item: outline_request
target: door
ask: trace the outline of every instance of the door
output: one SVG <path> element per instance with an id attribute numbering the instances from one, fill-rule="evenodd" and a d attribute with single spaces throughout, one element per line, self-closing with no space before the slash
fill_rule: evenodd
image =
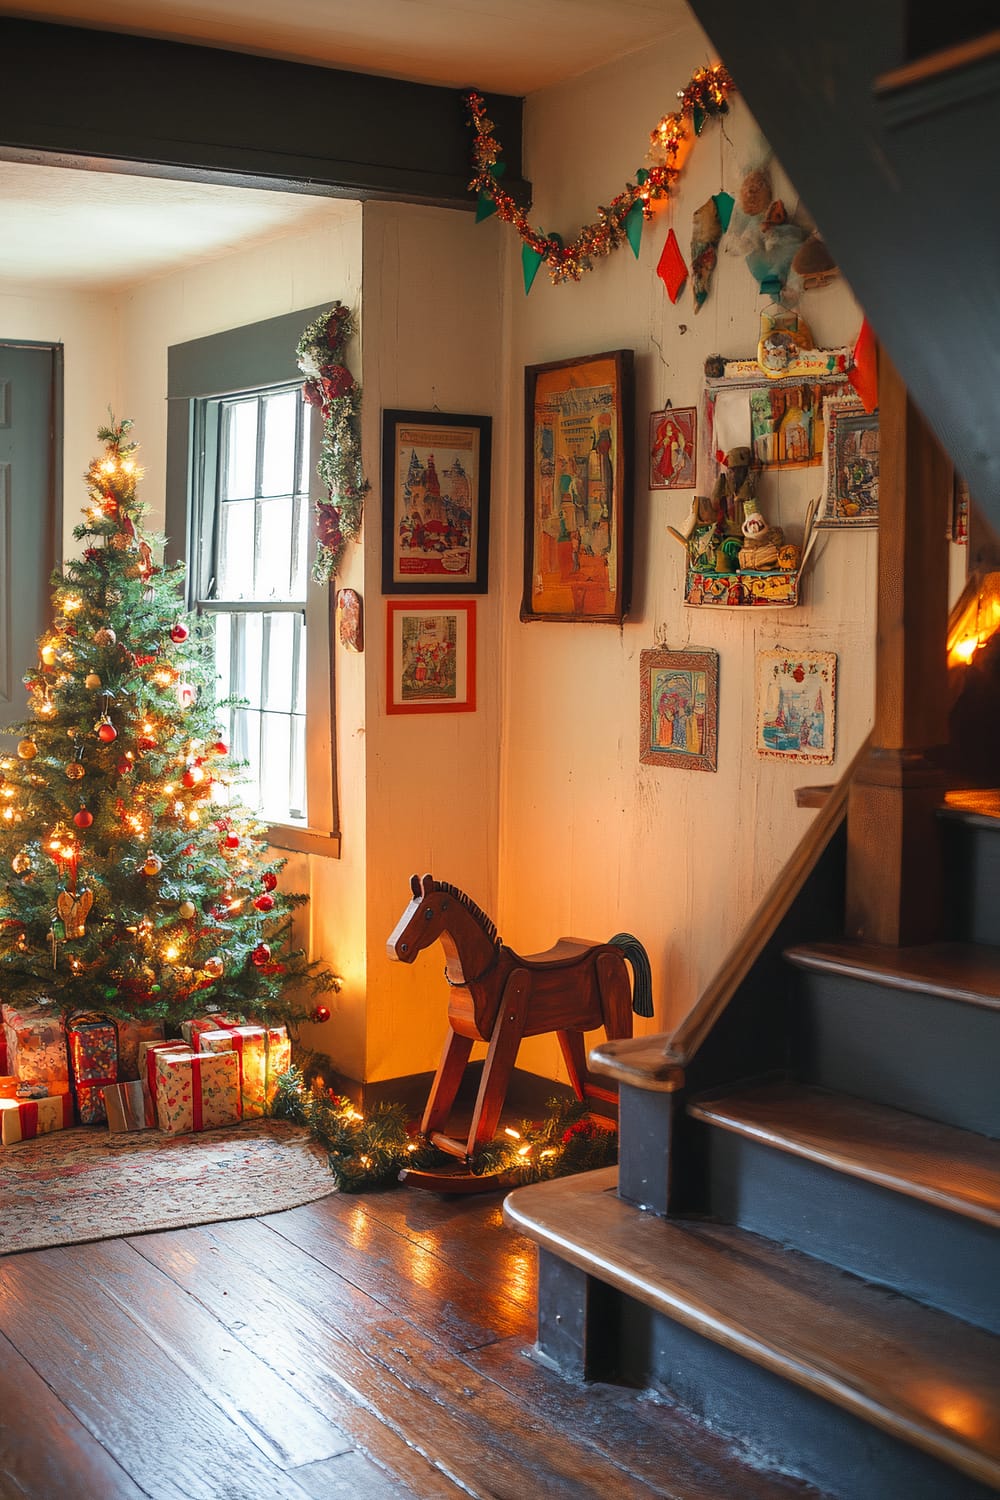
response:
<path id="1" fill-rule="evenodd" d="M 0 343 L 0 735 L 9 724 L 27 718 L 27 696 L 21 677 L 37 658 L 37 641 L 50 624 L 50 575 L 59 560 L 61 515 L 58 451 L 61 445 L 57 425 L 59 383 L 61 376 L 61 346 Z"/>

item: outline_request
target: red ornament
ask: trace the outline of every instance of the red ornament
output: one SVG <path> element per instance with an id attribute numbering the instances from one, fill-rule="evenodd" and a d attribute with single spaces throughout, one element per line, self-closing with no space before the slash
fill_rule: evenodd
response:
<path id="1" fill-rule="evenodd" d="M 238 835 L 234 833 L 228 833 L 223 841 L 224 847 L 228 850 L 234 850 L 240 847 L 240 839 Z"/>
<path id="2" fill-rule="evenodd" d="M 331 1013 L 328 1007 L 324 1005 L 317 1005 L 314 1009 L 311 1015 L 311 1020 L 316 1023 L 321 1024 L 327 1022 L 330 1018 Z"/>
<path id="3" fill-rule="evenodd" d="M 688 271 L 674 231 L 671 226 L 657 266 L 657 274 L 663 282 L 672 303 L 676 303 L 688 275 Z"/>
<path id="4" fill-rule="evenodd" d="M 269 894 L 264 894 L 254 899 L 253 904 L 254 908 L 263 913 L 271 912 L 275 905 L 274 897 Z"/>
<path id="5" fill-rule="evenodd" d="M 259 943 L 251 953 L 251 960 L 255 967 L 261 968 L 269 962 L 271 957 L 271 948 L 265 943 Z"/>
<path id="6" fill-rule="evenodd" d="M 228 754 L 228 747 L 224 741 L 220 740 L 211 745 L 212 754 L 221 755 L 219 756 Z"/>
<path id="7" fill-rule="evenodd" d="M 262 884 L 265 891 L 272 891 L 277 887 L 278 881 L 277 875 L 272 872 L 265 872 L 262 878 Z"/>
<path id="8" fill-rule="evenodd" d="M 106 743 L 112 743 L 117 737 L 117 731 L 114 726 L 108 719 L 100 723 L 97 728 L 98 739 Z"/>
<path id="9" fill-rule="evenodd" d="M 137 738 L 137 748 L 141 751 L 150 751 L 157 748 L 157 741 L 150 736 L 144 736 Z"/>
<path id="10" fill-rule="evenodd" d="M 101 505 L 102 512 L 107 516 L 112 517 L 116 516 L 118 512 L 118 502 L 112 494 L 107 494 L 104 498 Z"/>
<path id="11" fill-rule="evenodd" d="M 83 829 L 89 828 L 93 824 L 94 820 L 93 816 L 86 808 L 81 807 L 79 811 L 75 814 L 73 819 L 74 823 L 78 828 Z"/>
<path id="12" fill-rule="evenodd" d="M 117 762 L 116 769 L 119 775 L 127 774 L 133 771 L 134 767 L 134 762 L 127 757 L 123 757 Z"/>
<path id="13" fill-rule="evenodd" d="M 178 620 L 171 628 L 169 633 L 171 641 L 176 644 L 180 644 L 187 640 L 189 633 L 187 625 Z"/>
<path id="14" fill-rule="evenodd" d="M 196 778 L 190 769 L 183 773 L 181 780 L 183 785 L 187 788 L 191 788 L 198 784 L 201 778 Z"/>

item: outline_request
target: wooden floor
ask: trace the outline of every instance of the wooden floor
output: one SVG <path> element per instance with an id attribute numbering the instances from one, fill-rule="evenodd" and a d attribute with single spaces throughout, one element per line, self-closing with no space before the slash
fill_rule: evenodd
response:
<path id="1" fill-rule="evenodd" d="M 341 1196 L 264 1218 L 12 1255 L 0 1261 L 0 1499 L 157 1500 L 410 1500 L 414 1497 L 498 1497 L 509 1500 L 668 1496 L 676 1500 L 751 1500 L 815 1493 L 791 1482 L 759 1475 L 653 1394 L 567 1384 L 526 1356 L 534 1337 L 535 1247 L 501 1224 L 499 1195 L 455 1200 L 397 1188 L 383 1193 Z"/>

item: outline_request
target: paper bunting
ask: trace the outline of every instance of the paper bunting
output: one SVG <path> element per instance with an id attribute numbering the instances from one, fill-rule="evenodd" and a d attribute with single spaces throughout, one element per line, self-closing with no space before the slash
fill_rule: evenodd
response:
<path id="1" fill-rule="evenodd" d="M 876 341 L 873 330 L 865 316 L 853 352 L 853 365 L 848 374 L 848 380 L 855 390 L 865 409 L 870 414 L 878 407 L 878 378 Z"/>
<path id="2" fill-rule="evenodd" d="M 673 228 L 671 226 L 657 266 L 657 274 L 663 282 L 672 303 L 676 303 L 687 277 L 688 272 Z"/>
<path id="3" fill-rule="evenodd" d="M 635 203 L 625 217 L 624 224 L 627 237 L 635 258 L 639 258 L 644 218 L 642 201 Z"/>
<path id="4" fill-rule="evenodd" d="M 525 294 L 529 294 L 538 270 L 544 259 L 544 255 L 533 249 L 531 245 L 523 242 L 521 254 Z"/>
<path id="5" fill-rule="evenodd" d="M 723 234 L 728 229 L 735 202 L 733 196 L 723 190 L 713 196 Z"/>
<path id="6" fill-rule="evenodd" d="M 497 204 L 493 195 L 481 189 L 478 194 L 474 221 L 478 224 L 497 212 Z M 495 181 L 499 181 L 503 176 L 506 170 L 506 163 L 502 161 L 497 161 L 489 169 L 490 175 Z"/>

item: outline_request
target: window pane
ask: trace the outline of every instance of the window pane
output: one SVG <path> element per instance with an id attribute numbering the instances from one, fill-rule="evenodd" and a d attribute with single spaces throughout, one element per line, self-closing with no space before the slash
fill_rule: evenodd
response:
<path id="1" fill-rule="evenodd" d="M 254 598 L 289 600 L 292 548 L 292 503 L 290 499 L 262 501 L 259 508 L 259 535 L 257 551 L 257 566 Z"/>
<path id="2" fill-rule="evenodd" d="M 294 691 L 293 709 L 297 713 L 304 715 L 306 707 L 306 629 L 304 617 L 295 616 L 298 629 L 298 645 L 296 677 Z"/>
<path id="3" fill-rule="evenodd" d="M 241 616 L 243 640 L 242 644 L 241 685 L 238 690 L 240 696 L 246 698 L 252 708 L 259 708 L 261 704 L 261 689 L 263 654 L 264 617 L 257 614 Z"/>
<path id="4" fill-rule="evenodd" d="M 263 707 L 286 713 L 292 710 L 294 658 L 294 636 L 295 616 L 289 614 L 267 615 L 267 656 L 266 681 L 263 687 Z"/>
<path id="5" fill-rule="evenodd" d="M 306 822 L 308 813 L 306 794 L 305 773 L 305 722 L 304 715 L 295 714 L 290 720 L 292 736 L 290 758 L 291 776 L 289 820 Z"/>
<path id="6" fill-rule="evenodd" d="M 217 597 L 224 600 L 252 597 L 254 561 L 254 536 L 255 506 L 253 500 L 223 503 L 221 518 L 219 545 Z"/>
<path id="7" fill-rule="evenodd" d="M 305 600 L 308 583 L 307 577 L 309 552 L 311 509 L 307 499 L 304 495 L 298 498 L 294 524 L 295 533 L 293 555 L 293 565 L 290 595 L 293 599 Z"/>
<path id="8" fill-rule="evenodd" d="M 262 715 L 263 738 L 261 764 L 261 804 L 264 815 L 274 820 L 287 821 L 290 811 L 290 770 L 291 730 L 290 719 L 284 715 L 269 713 Z"/>
<path id="9" fill-rule="evenodd" d="M 278 395 L 264 398 L 264 439 L 262 472 L 260 493 L 265 496 L 290 494 L 294 488 L 296 423 L 298 404 L 301 398 L 298 390 L 293 389 Z"/>
<path id="10" fill-rule="evenodd" d="M 222 499 L 253 497 L 255 492 L 258 404 L 255 397 L 245 401 L 226 404 L 223 408 L 223 450 L 224 456 L 222 490 Z"/>

